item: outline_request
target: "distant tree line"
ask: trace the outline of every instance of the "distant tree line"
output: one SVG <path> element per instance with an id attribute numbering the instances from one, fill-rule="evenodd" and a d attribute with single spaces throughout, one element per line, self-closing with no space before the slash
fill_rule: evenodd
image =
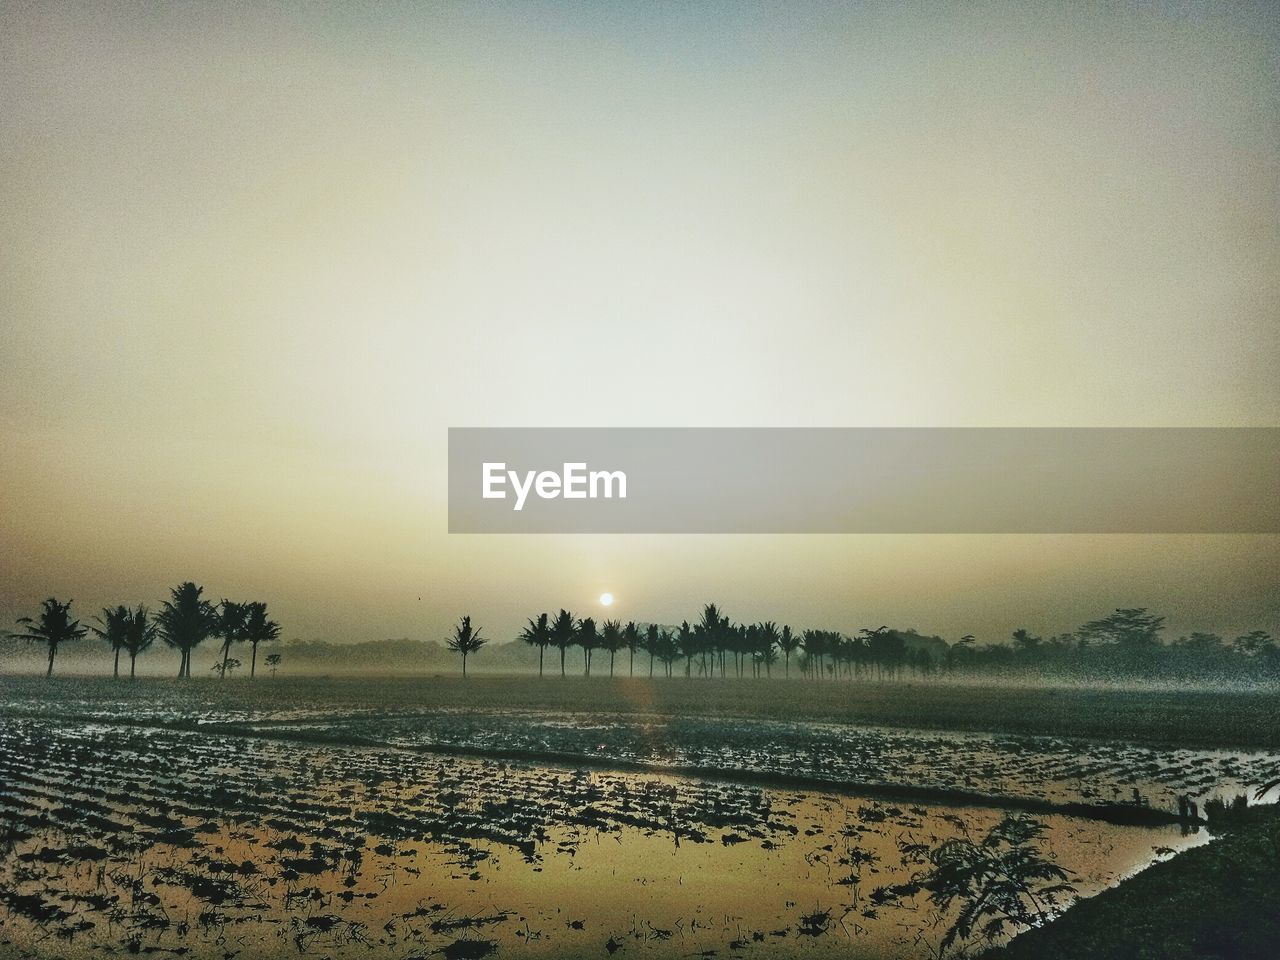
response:
<path id="1" fill-rule="evenodd" d="M 609 676 L 615 675 L 617 656 L 626 652 L 628 676 L 634 676 L 637 653 L 647 675 L 698 677 L 769 677 L 780 662 L 782 676 L 791 677 L 793 661 L 799 675 L 811 679 L 926 679 L 940 675 L 978 675 L 1026 671 L 1111 679 L 1220 677 L 1269 678 L 1280 676 L 1280 651 L 1271 635 L 1259 629 L 1227 641 L 1212 633 L 1193 633 L 1168 644 L 1161 641 L 1164 619 L 1143 608 L 1125 608 L 1081 626 L 1076 631 L 1043 639 L 1022 628 L 1013 632 L 1009 643 L 979 644 L 972 634 L 951 643 L 882 625 L 851 634 L 825 629 L 798 629 L 768 621 L 750 624 L 734 623 L 714 604 L 706 604 L 698 621 L 673 627 L 578 618 L 564 608 L 554 617 L 545 612 L 529 620 L 518 638 L 539 651 L 539 676 L 544 675 L 546 650 L 558 652 L 561 677 L 566 675 L 568 652 L 576 649 L 584 675 L 590 676 L 598 653 L 609 655 Z"/>
<path id="2" fill-rule="evenodd" d="M 560 676 L 567 675 L 571 650 L 585 676 L 604 671 L 598 660 L 608 654 L 608 676 L 616 676 L 622 657 L 629 677 L 639 668 L 646 676 L 701 678 L 793 676 L 815 680 L 925 680 L 941 676 L 1021 676 L 1114 681 L 1147 680 L 1182 682 L 1199 679 L 1280 680 L 1280 651 L 1273 636 L 1259 629 L 1228 640 L 1214 633 L 1197 632 L 1164 642 L 1164 619 L 1143 608 L 1122 608 L 1067 633 L 1042 638 L 1024 628 L 1013 631 L 1008 643 L 981 643 L 971 634 L 952 643 L 883 625 L 849 634 L 829 629 L 796 629 L 770 621 L 736 624 L 714 603 L 705 605 L 697 622 L 670 626 L 576 617 L 567 609 L 530 618 L 517 639 L 537 650 L 539 677 L 544 675 L 547 650 L 558 655 Z M 192 652 L 207 640 L 220 640 L 214 672 L 224 678 L 241 666 L 236 645 L 249 644 L 250 677 L 255 676 L 259 644 L 277 641 L 281 632 L 262 602 L 208 601 L 199 585 L 184 581 L 153 615 L 146 606 L 105 608 L 88 626 L 71 617 L 71 601 L 45 600 L 38 616 L 20 618 L 21 631 L 11 636 L 46 647 L 49 676 L 61 645 L 94 634 L 114 651 L 113 674 L 119 678 L 122 657 L 128 657 L 130 678 L 135 676 L 137 658 L 158 640 L 180 654 L 178 677 L 190 677 Z M 447 649 L 460 655 L 465 677 L 470 656 L 490 642 L 464 615 L 444 642 Z M 297 644 L 298 656 L 320 653 L 338 670 L 351 655 L 341 645 Z M 394 662 L 408 663 L 415 641 L 387 641 Z M 282 659 L 276 652 L 266 660 L 274 674 Z"/>
<path id="3" fill-rule="evenodd" d="M 190 677 L 192 652 L 209 639 L 221 640 L 219 660 L 212 669 L 224 678 L 241 663 L 230 655 L 234 644 L 247 644 L 251 647 L 250 677 L 255 676 L 258 646 L 279 639 L 280 626 L 268 617 L 266 603 L 255 601 L 241 603 L 223 599 L 216 604 L 203 597 L 203 588 L 189 581 L 171 589 L 170 596 L 153 615 L 146 605 L 107 607 L 87 626 L 71 616 L 71 600 L 46 599 L 38 616 L 20 618 L 17 622 L 22 630 L 12 635 L 18 639 L 42 645 L 47 649 L 46 677 L 52 675 L 57 652 L 63 644 L 82 639 L 91 633 L 109 645 L 114 654 L 113 676 L 119 678 L 121 655 L 129 657 L 129 677 L 135 679 L 137 658 L 157 641 L 180 653 L 178 677 Z M 280 663 L 279 654 L 267 657 L 273 673 Z"/>

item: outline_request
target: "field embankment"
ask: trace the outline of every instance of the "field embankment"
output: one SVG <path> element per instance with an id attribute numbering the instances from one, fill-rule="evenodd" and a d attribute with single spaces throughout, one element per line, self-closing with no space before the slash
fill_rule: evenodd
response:
<path id="1" fill-rule="evenodd" d="M 1118 886 L 1078 903 L 1056 922 L 1020 935 L 1005 948 L 984 954 L 984 960 L 1153 960 L 1274 960 L 1280 943 L 1280 812 L 1274 806 L 1251 809 L 1245 820 L 1208 845 L 1188 850 L 1169 860 L 1159 862 Z"/>

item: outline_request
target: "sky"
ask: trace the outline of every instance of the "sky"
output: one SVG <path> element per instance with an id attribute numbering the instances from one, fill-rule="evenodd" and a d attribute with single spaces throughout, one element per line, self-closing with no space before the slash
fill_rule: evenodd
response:
<path id="1" fill-rule="evenodd" d="M 605 590 L 623 619 L 677 623 L 714 599 L 734 618 L 853 630 L 882 623 L 997 641 L 1019 626 L 1054 634 L 1120 606 L 1150 606 L 1169 616 L 1170 632 L 1280 630 L 1280 537 L 1257 536 L 469 536 L 446 533 L 446 428 L 462 426 L 1280 426 L 1280 20 L 1266 3 L 1088 4 L 602 3 L 146 5 L 14 3 L 0 10 L 0 619 L 31 613 L 45 595 L 74 598 L 82 616 L 108 603 L 159 602 L 179 580 L 196 579 L 214 597 L 267 599 L 287 638 L 441 637 L 464 612 L 502 640 L 543 609 L 597 614 Z"/>

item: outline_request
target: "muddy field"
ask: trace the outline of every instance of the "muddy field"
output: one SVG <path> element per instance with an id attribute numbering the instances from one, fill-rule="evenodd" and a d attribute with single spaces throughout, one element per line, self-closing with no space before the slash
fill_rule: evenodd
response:
<path id="1" fill-rule="evenodd" d="M 177 700 L 77 701 L 72 697 L 0 701 L 0 950 L 40 958 L 120 954 L 222 958 L 311 954 L 337 957 L 630 956 L 933 956 L 947 923 L 918 885 L 930 848 L 964 830 L 978 836 L 1025 799 L 1162 809 L 1179 792 L 1200 798 L 1267 779 L 1280 763 L 1275 755 L 738 718 L 696 719 L 656 715 L 367 707 L 294 702 L 275 709 L 224 703 L 212 684 L 200 684 L 185 709 Z M 1047 810 L 1048 850 L 1084 896 L 1208 836 L 1173 825 L 1123 825 Z M 991 800 L 980 805 L 913 797 L 920 788 L 979 792 Z M 853 782 L 901 787 L 901 796 L 859 793 Z"/>

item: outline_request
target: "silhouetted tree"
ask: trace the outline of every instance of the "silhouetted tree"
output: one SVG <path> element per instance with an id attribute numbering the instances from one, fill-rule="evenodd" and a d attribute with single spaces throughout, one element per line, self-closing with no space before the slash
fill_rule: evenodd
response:
<path id="1" fill-rule="evenodd" d="M 577 635 L 577 624 L 572 614 L 568 611 L 562 608 L 552 625 L 552 643 L 560 650 L 560 661 L 562 678 L 565 678 L 565 655 L 568 648 L 576 643 Z"/>
<path id="2" fill-rule="evenodd" d="M 243 639 L 250 644 L 252 649 L 251 672 L 251 680 L 256 676 L 256 658 L 258 645 L 263 642 L 273 642 L 279 638 L 280 625 L 267 617 L 267 603 L 259 601 L 251 601 L 246 606 L 246 615 L 243 632 Z"/>
<path id="3" fill-rule="evenodd" d="M 691 677 L 691 667 L 692 659 L 698 651 L 697 636 L 687 621 L 683 621 L 676 638 L 677 653 L 686 660 L 686 678 Z"/>
<path id="4" fill-rule="evenodd" d="M 661 638 L 660 628 L 655 624 L 650 623 L 646 630 L 644 643 L 644 647 L 649 657 L 649 677 L 652 678 L 654 671 L 654 658 L 659 655 Z"/>
<path id="5" fill-rule="evenodd" d="M 1014 649 L 1020 652 L 1030 653 L 1036 650 L 1042 642 L 1042 638 L 1035 636 L 1024 628 L 1019 628 L 1013 632 L 1011 639 Z"/>
<path id="6" fill-rule="evenodd" d="M 464 679 L 467 674 L 467 659 L 470 654 L 479 650 L 488 640 L 481 638 L 479 627 L 473 630 L 470 616 L 463 616 L 455 628 L 452 636 L 445 641 L 449 649 L 462 655 L 463 671 Z"/>
<path id="7" fill-rule="evenodd" d="M 674 635 L 669 630 L 664 630 L 660 633 L 657 647 L 659 660 L 664 664 L 666 676 L 670 678 L 673 673 L 674 664 L 681 658 L 681 650 Z M 685 623 L 682 628 L 687 629 L 689 624 Z"/>
<path id="8" fill-rule="evenodd" d="M 140 604 L 137 608 L 131 611 L 126 619 L 123 648 L 130 656 L 130 680 L 136 679 L 136 659 L 139 654 L 150 647 L 156 638 L 159 629 L 157 623 L 151 618 L 147 607 Z"/>
<path id="9" fill-rule="evenodd" d="M 276 672 L 282 661 L 282 655 L 278 653 L 273 653 L 266 657 L 265 662 L 271 671 L 272 678 L 274 679 Z"/>
<path id="10" fill-rule="evenodd" d="M 228 672 L 226 668 L 232 643 L 245 641 L 245 629 L 248 613 L 248 605 L 230 601 L 224 598 L 219 605 L 218 635 L 222 637 L 221 655 L 222 669 L 217 671 L 220 678 L 225 679 Z"/>
<path id="11" fill-rule="evenodd" d="M 629 676 L 634 676 L 634 659 L 636 651 L 642 644 L 642 637 L 635 621 L 628 621 L 622 632 L 622 642 L 629 652 Z"/>
<path id="12" fill-rule="evenodd" d="M 1222 637 L 1214 633 L 1202 632 L 1193 632 L 1188 636 L 1179 638 L 1176 645 L 1190 650 L 1197 653 L 1202 654 L 1213 651 L 1220 651 L 1223 647 Z"/>
<path id="13" fill-rule="evenodd" d="M 1148 614 L 1147 608 L 1120 608 L 1107 617 L 1087 623 L 1076 631 L 1077 637 L 1086 642 L 1093 641 L 1116 644 L 1127 647 L 1142 647 L 1156 644 L 1165 619 Z"/>
<path id="14" fill-rule="evenodd" d="M 528 644 L 537 648 L 539 653 L 539 677 L 543 677 L 543 664 L 545 648 L 553 642 L 551 628 L 549 624 L 549 617 L 548 613 L 543 613 L 536 619 L 529 618 L 528 625 L 521 632 L 519 639 Z"/>
<path id="15" fill-rule="evenodd" d="M 202 598 L 203 588 L 191 582 L 185 582 L 171 590 L 171 600 L 165 601 L 156 617 L 160 637 L 167 646 L 179 650 L 181 655 L 179 677 L 190 677 L 190 663 L 192 650 L 209 637 L 218 634 L 220 629 L 220 617 L 214 605 Z"/>
<path id="16" fill-rule="evenodd" d="M 225 677 L 228 673 L 242 666 L 241 661 L 237 658 L 224 658 L 223 660 L 214 664 L 210 669 L 218 674 L 220 678 Z"/>
<path id="17" fill-rule="evenodd" d="M 701 618 L 695 628 L 695 633 L 700 647 L 711 654 L 713 664 L 718 654 L 720 658 L 722 678 L 724 675 L 724 649 L 722 643 L 727 625 L 727 618 L 723 618 L 723 624 L 721 612 L 714 603 L 709 603 L 704 606 Z"/>
<path id="18" fill-rule="evenodd" d="M 600 643 L 595 621 L 589 617 L 579 621 L 577 628 L 576 643 L 583 648 L 584 656 L 584 675 L 589 677 L 591 668 L 592 652 Z"/>
<path id="19" fill-rule="evenodd" d="M 609 675 L 613 678 L 616 653 L 622 648 L 623 640 L 622 626 L 618 620 L 606 620 L 602 626 L 600 637 L 600 646 L 609 652 L 610 656 Z"/>
<path id="20" fill-rule="evenodd" d="M 792 654 L 800 647 L 800 636 L 792 632 L 791 626 L 784 625 L 778 637 L 778 645 L 784 655 L 785 676 L 789 678 L 789 664 Z"/>
<path id="21" fill-rule="evenodd" d="M 1256 656 L 1274 653 L 1276 649 L 1276 643 L 1268 632 L 1261 630 L 1256 630 L 1238 637 L 1233 642 L 1234 649 L 1247 656 Z"/>
<path id="22" fill-rule="evenodd" d="M 89 626 L 93 633 L 108 643 L 114 655 L 113 664 L 113 678 L 119 679 L 119 663 L 126 636 L 126 626 L 131 614 L 130 608 L 120 605 L 114 608 L 103 608 L 101 616 L 95 617 L 99 627 Z"/>
<path id="23" fill-rule="evenodd" d="M 48 662 L 46 677 L 51 677 L 54 661 L 58 647 L 65 642 L 81 639 L 87 633 L 87 629 L 76 620 L 71 619 L 69 611 L 72 601 L 60 602 L 51 597 L 43 601 L 41 613 L 38 618 L 22 617 L 15 622 L 28 628 L 26 632 L 17 634 L 19 639 L 46 644 L 48 649 Z"/>
<path id="24" fill-rule="evenodd" d="M 98 636 L 109 643 L 114 652 L 113 677 L 119 678 L 119 662 L 122 651 L 128 653 L 130 660 L 130 679 L 136 679 L 136 657 L 153 643 L 158 629 L 150 619 L 147 608 L 142 605 L 135 609 L 120 605 L 114 608 L 104 608 L 101 616 L 95 618 L 101 626 L 89 628 Z"/>

